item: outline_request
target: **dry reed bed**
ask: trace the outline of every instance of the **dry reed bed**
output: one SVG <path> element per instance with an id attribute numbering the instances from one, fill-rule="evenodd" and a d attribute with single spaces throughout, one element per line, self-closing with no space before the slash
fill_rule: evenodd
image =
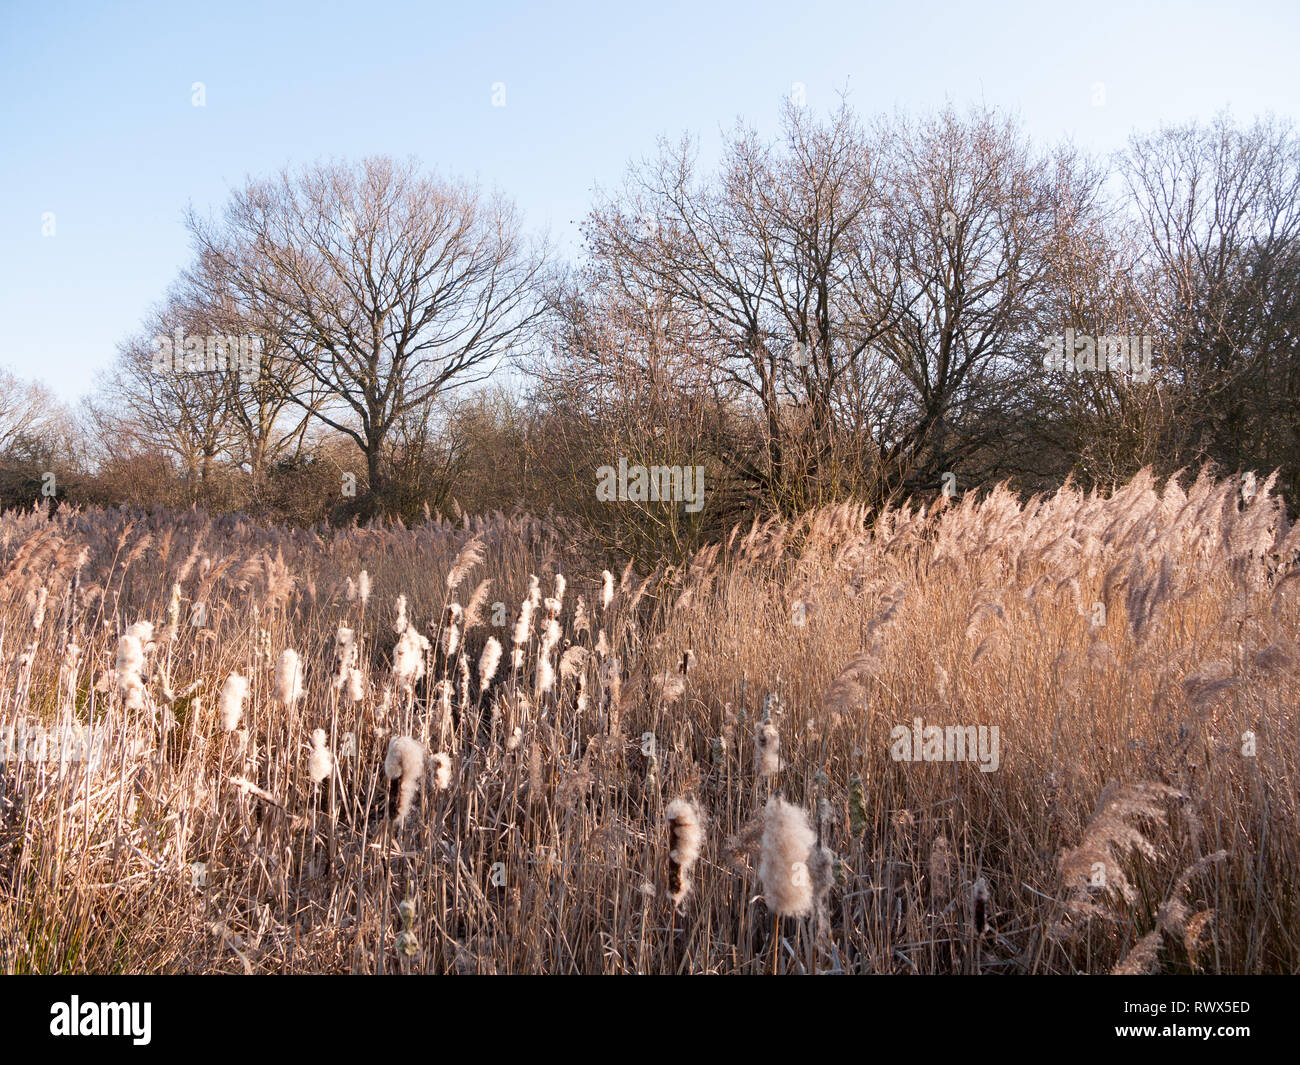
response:
<path id="1" fill-rule="evenodd" d="M 851 505 L 740 530 L 678 569 L 602 574 L 571 532 L 521 514 L 314 534 L 189 513 L 150 515 L 105 510 L 0 517 L 0 728 L 88 724 L 111 735 L 101 765 L 11 759 L 0 772 L 0 968 L 7 972 L 917 972 L 1298 971 L 1300 831 L 1297 804 L 1297 546 L 1271 482 L 1242 498 L 1236 480 L 1157 485 L 1145 473 L 1107 498 L 1066 489 L 1025 502 L 1002 490 L 950 507 L 869 514 Z M 923 723 L 999 728 L 999 763 L 992 773 L 971 762 L 894 760 L 891 729 Z"/>

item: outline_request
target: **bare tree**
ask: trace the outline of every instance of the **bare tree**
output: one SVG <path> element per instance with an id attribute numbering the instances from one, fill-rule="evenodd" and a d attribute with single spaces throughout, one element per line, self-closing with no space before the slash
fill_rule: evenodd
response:
<path id="1" fill-rule="evenodd" d="M 593 209 L 584 228 L 596 279 L 609 291 L 653 293 L 674 308 L 674 318 L 707 356 L 717 383 L 737 393 L 732 406 L 760 420 L 761 451 L 730 450 L 731 469 L 769 500 L 790 508 L 806 505 L 831 454 L 836 396 L 899 313 L 893 298 L 863 300 L 866 276 L 873 278 L 877 297 L 894 262 L 875 239 L 881 208 L 876 157 L 847 105 L 824 123 L 788 105 L 779 144 L 767 145 L 751 130 L 739 129 L 727 144 L 721 173 L 712 181 L 697 177 L 693 145 L 663 146 L 657 162 L 633 169 L 624 192 Z M 797 419 L 789 416 L 791 406 L 803 412 Z"/>
<path id="2" fill-rule="evenodd" d="M 1300 359 L 1296 355 L 1300 329 L 1300 143 L 1291 124 L 1263 119 L 1241 129 L 1225 115 L 1207 126 L 1187 125 L 1132 139 L 1122 167 L 1132 199 L 1143 251 L 1141 287 L 1146 299 L 1146 312 L 1158 333 L 1161 376 L 1179 409 L 1165 448 L 1186 462 L 1211 458 L 1230 468 L 1257 465 L 1295 467 L 1300 451 Z M 1280 483 L 1292 497 L 1300 488 L 1300 480 L 1290 471 Z"/>
<path id="3" fill-rule="evenodd" d="M 29 450 L 35 441 L 42 439 L 55 429 L 60 416 L 61 404 L 48 389 L 38 383 L 22 381 L 8 370 L 0 369 L 0 456 Z"/>
<path id="4" fill-rule="evenodd" d="M 191 316 L 205 323 L 207 329 L 242 345 L 242 360 L 231 360 L 217 371 L 224 374 L 234 439 L 231 461 L 248 468 L 255 495 L 262 486 L 268 468 L 277 463 L 295 461 L 302 453 L 312 419 L 324 400 L 312 375 L 287 354 L 283 341 L 283 311 L 252 294 L 242 299 L 216 257 L 202 253 L 184 274 L 172 300 L 187 307 Z"/>
<path id="5" fill-rule="evenodd" d="M 314 387 L 306 396 L 289 391 L 289 398 L 330 427 L 353 438 L 365 457 L 372 500 L 382 491 L 389 434 L 400 418 L 457 384 L 483 379 L 498 359 L 514 355 L 527 340 L 543 308 L 535 288 L 545 261 L 541 250 L 526 247 L 515 210 L 498 197 L 486 198 L 477 189 L 420 175 L 413 164 L 372 157 L 357 166 L 321 165 L 266 181 L 252 181 L 235 193 L 220 224 L 208 224 L 191 212 L 189 224 L 200 254 L 211 257 L 239 299 L 257 307 L 262 318 L 274 323 L 284 356 L 306 372 Z"/>
<path id="6" fill-rule="evenodd" d="M 121 344 L 116 362 L 87 405 L 88 418 L 98 437 L 100 460 L 132 454 L 158 454 L 168 456 L 187 483 L 191 500 L 200 501 L 220 459 L 228 457 L 236 438 L 231 413 L 234 398 L 223 337 L 218 351 L 207 322 L 193 305 L 174 295 L 149 317 L 142 332 Z M 181 344 L 173 355 L 173 337 Z"/>
<path id="7" fill-rule="evenodd" d="M 949 109 L 917 121 L 903 117 L 879 125 L 886 200 L 883 245 L 897 261 L 901 285 L 891 270 L 882 285 L 867 278 L 873 300 L 898 307 L 894 324 L 879 341 L 879 348 L 909 383 L 912 408 L 904 429 L 881 439 L 884 460 L 907 487 L 937 486 L 940 473 L 963 470 L 965 482 L 982 480 L 994 471 L 989 458 L 1005 449 L 1025 411 L 1026 386 L 1041 368 L 1037 311 L 1049 288 L 1048 254 L 1060 221 L 1057 210 L 1063 174 L 1069 174 L 1068 159 L 1053 162 L 1034 153 L 1011 119 L 980 108 L 964 116 Z"/>

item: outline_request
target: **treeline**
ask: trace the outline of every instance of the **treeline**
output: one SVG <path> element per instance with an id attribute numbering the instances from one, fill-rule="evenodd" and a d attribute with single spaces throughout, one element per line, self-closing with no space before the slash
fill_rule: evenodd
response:
<path id="1" fill-rule="evenodd" d="M 1112 160 L 1031 144 L 1015 120 L 990 109 L 864 119 L 845 105 L 827 117 L 789 106 L 774 140 L 737 127 L 713 169 L 701 168 L 693 142 L 665 143 L 589 210 L 580 263 L 563 263 L 501 197 L 387 158 L 312 167 L 246 183 L 218 215 L 188 217 L 195 257 L 78 412 L 58 416 L 44 397 L 0 411 L 5 503 L 29 505 L 52 469 L 59 499 L 210 507 L 302 523 L 521 506 L 580 520 L 595 542 L 638 554 L 677 554 L 752 514 L 790 513 L 853 495 L 877 505 L 906 494 L 972 490 L 1006 478 L 1025 490 L 1122 481 L 1144 465 L 1165 473 L 1211 463 L 1223 471 L 1280 469 L 1279 491 L 1300 498 L 1300 143 L 1288 122 L 1228 118 L 1137 135 Z M 600 470 L 627 465 L 702 468 L 706 501 L 608 502 L 596 496 Z"/>

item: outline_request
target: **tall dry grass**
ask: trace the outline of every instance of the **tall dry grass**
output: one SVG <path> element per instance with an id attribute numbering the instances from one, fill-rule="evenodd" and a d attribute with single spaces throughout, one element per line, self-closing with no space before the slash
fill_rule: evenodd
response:
<path id="1" fill-rule="evenodd" d="M 1271 483 L 1242 501 L 1236 481 L 1155 484 L 1146 473 L 1107 497 L 1065 490 L 1023 502 L 1003 490 L 944 509 L 869 513 L 849 505 L 739 530 L 679 568 L 606 576 L 566 529 L 520 515 L 315 534 L 187 513 L 73 512 L 0 517 L 0 727 L 20 731 L 72 722 L 111 736 L 100 764 L 11 757 L 0 772 L 0 968 L 7 972 L 1291 972 L 1300 969 L 1300 823 L 1297 819 L 1297 547 Z M 1000 761 L 992 773 L 971 762 L 894 760 L 891 729 L 923 724 L 998 728 Z M 244 699 L 222 698 L 232 674 L 248 682 Z M 496 669 L 481 660 L 490 638 L 500 644 Z"/>

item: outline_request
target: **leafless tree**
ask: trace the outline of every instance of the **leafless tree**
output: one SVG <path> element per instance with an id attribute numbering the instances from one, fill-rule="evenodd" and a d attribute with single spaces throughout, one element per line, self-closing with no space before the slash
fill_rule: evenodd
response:
<path id="1" fill-rule="evenodd" d="M 221 223 L 207 223 L 192 212 L 188 221 L 200 255 L 210 256 L 235 293 L 276 326 L 283 357 L 304 370 L 315 387 L 306 395 L 290 392 L 288 397 L 331 428 L 352 438 L 365 456 L 371 497 L 382 492 L 389 435 L 400 418 L 455 385 L 480 380 L 501 359 L 516 354 L 529 338 L 543 307 L 536 289 L 544 264 L 543 250 L 526 246 L 516 211 L 499 197 L 487 197 L 471 186 L 442 181 L 419 173 L 414 164 L 370 157 L 358 165 L 324 164 L 264 181 L 252 181 L 234 194 Z"/>
<path id="2" fill-rule="evenodd" d="M 1160 376 L 1174 395 L 1179 413 L 1165 448 L 1187 462 L 1211 458 L 1229 468 L 1258 465 L 1294 468 L 1300 453 L 1300 249 L 1300 143 L 1291 124 L 1264 118 L 1243 129 L 1224 114 L 1207 126 L 1191 124 L 1133 137 L 1122 164 L 1144 252 L 1141 285 L 1148 315 L 1158 333 Z M 1300 486 L 1295 472 L 1285 472 L 1280 485 L 1293 497 Z"/>
<path id="3" fill-rule="evenodd" d="M 731 471 L 779 506 L 801 506 L 809 501 L 805 493 L 831 455 L 836 397 L 898 315 L 894 298 L 863 300 L 871 276 L 877 297 L 895 266 L 876 238 L 883 208 L 876 158 L 856 118 L 846 105 L 824 123 L 799 108 L 786 107 L 780 142 L 766 145 L 753 130 L 739 128 L 727 144 L 721 171 L 713 180 L 698 177 L 693 144 L 663 145 L 657 161 L 634 168 L 622 193 L 596 206 L 584 228 L 595 275 L 607 290 L 629 294 L 652 292 L 674 310 L 673 320 L 708 359 L 717 385 L 735 393 L 730 406 L 758 420 L 762 450 L 730 452 Z"/>

